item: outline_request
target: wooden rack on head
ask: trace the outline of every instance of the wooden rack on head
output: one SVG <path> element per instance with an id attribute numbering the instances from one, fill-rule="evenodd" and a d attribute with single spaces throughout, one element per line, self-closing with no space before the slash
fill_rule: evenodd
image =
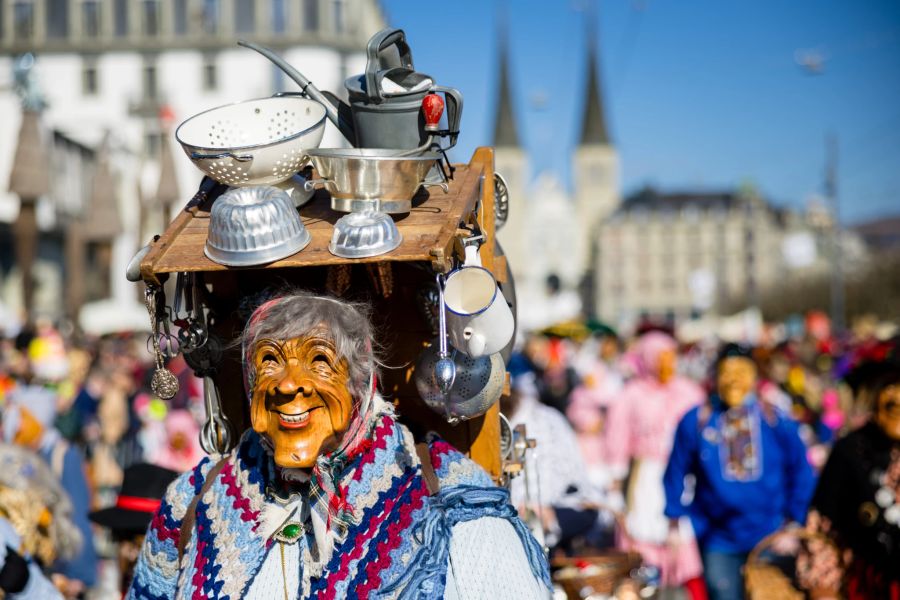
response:
<path id="1" fill-rule="evenodd" d="M 463 240 L 479 229 L 486 237 L 481 249 L 482 265 L 493 273 L 501 285 L 510 282 L 506 261 L 495 241 L 494 155 L 491 147 L 476 148 L 468 164 L 457 165 L 447 193 L 436 188 L 418 192 L 410 212 L 395 219 L 403 240 L 400 246 L 387 254 L 368 258 L 350 259 L 333 256 L 328 250 L 333 224 L 342 215 L 331 210 L 329 194 L 321 189 L 300 210 L 300 216 L 312 239 L 307 247 L 293 256 L 256 268 L 232 268 L 213 262 L 204 255 L 211 201 L 199 193 L 152 244 L 140 266 L 142 280 L 149 285 L 164 286 L 170 274 L 185 272 L 200 273 L 208 289 L 209 329 L 225 340 L 237 339 L 244 324 L 239 313 L 240 300 L 248 294 L 272 287 L 294 287 L 330 293 L 353 300 L 366 300 L 373 305 L 373 318 L 387 368 L 383 369 L 379 388 L 386 398 L 395 403 L 401 420 L 418 434 L 434 430 L 486 469 L 498 481 L 501 476 L 499 405 L 495 404 L 485 415 L 452 426 L 422 403 L 414 384 L 413 374 L 417 357 L 435 335 L 421 311 L 420 291 L 434 284 L 434 273 L 449 273 L 456 259 L 463 260 Z M 250 426 L 248 404 L 244 395 L 239 352 L 232 344 L 214 378 L 220 394 L 223 410 L 238 434 Z"/>

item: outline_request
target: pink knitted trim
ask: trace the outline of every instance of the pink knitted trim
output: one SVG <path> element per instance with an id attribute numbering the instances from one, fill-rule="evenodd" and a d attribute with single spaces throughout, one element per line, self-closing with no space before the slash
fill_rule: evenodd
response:
<path id="1" fill-rule="evenodd" d="M 180 536 L 180 528 L 168 528 L 165 523 L 165 519 L 159 510 L 154 516 L 151 523 L 151 528 L 156 534 L 160 541 L 171 540 L 177 543 Z"/>
<path id="2" fill-rule="evenodd" d="M 367 452 L 361 457 L 360 462 L 353 475 L 354 481 L 359 481 L 362 475 L 365 466 L 374 462 L 377 449 L 385 450 L 387 446 L 387 437 L 394 432 L 394 422 L 392 418 L 384 416 L 374 430 L 372 443 Z"/>
<path id="3" fill-rule="evenodd" d="M 377 547 L 377 557 L 366 566 L 367 577 L 365 582 L 357 588 L 356 592 L 360 598 L 367 599 L 370 593 L 378 589 L 381 584 L 380 573 L 391 566 L 391 552 L 402 544 L 401 533 L 407 530 L 412 520 L 412 513 L 423 505 L 423 497 L 427 495 L 427 488 L 424 483 L 419 488 L 413 491 L 410 502 L 399 508 L 399 518 L 387 526 L 388 532 L 388 539 L 379 543 Z"/>
<path id="4" fill-rule="evenodd" d="M 232 462 L 228 461 L 221 471 L 222 482 L 226 489 L 226 495 L 235 498 L 231 506 L 235 509 L 240 509 L 240 516 L 243 521 L 248 522 L 256 521 L 259 515 L 259 511 L 253 511 L 250 507 L 250 502 L 249 498 L 242 496 L 234 474 L 234 466 Z"/>
<path id="5" fill-rule="evenodd" d="M 203 585 L 206 581 L 204 574 L 204 568 L 208 559 L 204 556 L 204 552 L 207 542 L 199 539 L 197 547 L 197 555 L 195 561 L 195 572 L 192 578 L 192 582 L 194 590 L 192 596 L 192 600 L 204 600 L 205 596 L 202 591 Z M 202 526 L 198 526 L 198 537 L 202 530 Z"/>
<path id="6" fill-rule="evenodd" d="M 448 454 L 456 450 L 455 448 L 445 441 L 440 439 L 436 439 L 431 444 L 430 452 L 433 468 L 438 469 L 441 467 L 443 454 Z"/>
<path id="7" fill-rule="evenodd" d="M 360 558 L 368 541 L 376 534 L 382 522 L 390 515 L 397 500 L 412 483 L 413 479 L 398 489 L 395 496 L 385 500 L 385 505 L 381 513 L 372 517 L 369 522 L 369 527 L 356 538 L 356 545 L 353 549 L 342 556 L 340 567 L 329 580 L 327 588 L 323 590 L 324 598 L 335 598 L 335 585 L 349 575 L 349 563 Z"/>

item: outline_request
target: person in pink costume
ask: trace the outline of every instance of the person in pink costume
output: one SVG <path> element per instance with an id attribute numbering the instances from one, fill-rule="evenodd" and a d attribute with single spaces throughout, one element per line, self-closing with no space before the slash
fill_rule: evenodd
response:
<path id="1" fill-rule="evenodd" d="M 166 440 L 161 446 L 155 457 L 150 460 L 154 464 L 178 472 L 184 472 L 194 467 L 204 455 L 199 443 L 199 425 L 188 410 L 178 409 L 170 412 L 165 419 Z"/>
<path id="2" fill-rule="evenodd" d="M 698 384 L 677 374 L 677 343 L 671 336 L 658 331 L 652 331 L 640 337 L 632 351 L 637 369 L 636 376 L 625 385 L 618 400 L 610 405 L 606 438 L 606 452 L 613 481 L 614 494 L 618 490 L 620 505 L 624 504 L 627 535 L 621 537 L 621 545 L 640 552 L 645 562 L 660 567 L 663 585 L 667 587 L 685 585 L 693 598 L 702 597 L 702 564 L 688 519 L 681 519 L 679 536 L 670 535 L 668 521 L 664 514 L 665 502 L 663 476 L 678 423 L 685 412 L 704 401 L 704 392 Z M 628 488 L 622 500 L 623 484 L 630 471 Z"/>
<path id="3" fill-rule="evenodd" d="M 583 361 L 581 372 L 583 382 L 572 391 L 566 414 L 576 432 L 580 450 L 588 469 L 588 476 L 595 489 L 608 493 L 611 483 L 606 437 L 608 430 L 608 415 L 611 404 L 620 398 L 623 385 L 623 379 L 618 368 L 618 339 L 613 334 L 604 336 L 591 359 Z"/>

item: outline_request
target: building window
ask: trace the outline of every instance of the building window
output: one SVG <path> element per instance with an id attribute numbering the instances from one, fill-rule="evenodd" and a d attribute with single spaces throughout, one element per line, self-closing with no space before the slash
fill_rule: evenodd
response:
<path id="1" fill-rule="evenodd" d="M 218 87 L 217 65 L 214 56 L 205 56 L 202 68 L 202 73 L 203 91 L 215 91 Z"/>
<path id="2" fill-rule="evenodd" d="M 112 262 L 112 244 L 106 240 L 101 242 L 88 242 L 86 250 L 85 291 L 85 300 L 90 302 L 109 297 L 111 284 L 110 274 Z"/>
<path id="3" fill-rule="evenodd" d="M 86 60 L 83 67 L 82 74 L 82 91 L 84 96 L 92 96 L 97 94 L 98 90 L 98 74 L 95 62 L 92 60 Z"/>
<path id="4" fill-rule="evenodd" d="M 147 36 L 157 36 L 159 33 L 160 17 L 160 7 L 159 0 L 143 0 L 143 33 Z"/>
<path id="5" fill-rule="evenodd" d="M 14 33 L 15 39 L 29 39 L 33 36 L 34 30 L 34 4 L 29 0 L 15 2 L 13 6 Z"/>
<path id="6" fill-rule="evenodd" d="M 68 22 L 69 18 L 68 7 L 68 0 L 48 0 L 46 3 L 46 33 L 48 38 L 53 39 L 65 38 L 68 34 Z"/>
<path id="7" fill-rule="evenodd" d="M 287 0 L 272 0 L 272 32 L 280 34 L 285 33 L 289 17 Z"/>
<path id="8" fill-rule="evenodd" d="M 101 24 L 100 13 L 100 4 L 99 0 L 82 0 L 82 32 L 85 37 L 97 37 L 100 33 Z"/>
<path id="9" fill-rule="evenodd" d="M 303 0 L 303 28 L 305 31 L 312 32 L 317 31 L 319 27 L 319 0 Z"/>
<path id="10" fill-rule="evenodd" d="M 187 0 L 174 0 L 173 12 L 174 14 L 174 33 L 177 35 L 185 35 L 188 30 L 188 21 Z"/>
<path id="11" fill-rule="evenodd" d="M 159 155 L 161 148 L 161 134 L 157 132 L 146 133 L 144 140 L 145 154 L 150 157 L 156 157 Z"/>
<path id="12" fill-rule="evenodd" d="M 144 97 L 147 99 L 156 99 L 158 94 L 157 83 L 157 70 L 155 65 L 145 65 L 143 71 L 143 85 Z"/>
<path id="13" fill-rule="evenodd" d="M 255 0 L 235 0 L 235 31 L 240 34 L 254 33 L 255 29 Z"/>
<path id="14" fill-rule="evenodd" d="M 114 9 L 114 24 L 116 36 L 123 37 L 128 35 L 128 8 L 129 0 L 115 0 Z"/>
<path id="15" fill-rule="evenodd" d="M 203 24 L 203 31 L 208 34 L 213 35 L 217 33 L 219 29 L 219 0 L 203 0 L 202 20 Z"/>
<path id="16" fill-rule="evenodd" d="M 332 15 L 334 31 L 337 33 L 342 33 L 346 30 L 345 23 L 345 18 L 346 14 L 345 7 L 345 0 L 332 0 Z"/>

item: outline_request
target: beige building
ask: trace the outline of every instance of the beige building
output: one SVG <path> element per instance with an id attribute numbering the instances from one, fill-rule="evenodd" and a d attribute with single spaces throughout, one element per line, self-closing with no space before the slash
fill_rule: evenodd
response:
<path id="1" fill-rule="evenodd" d="M 595 236 L 597 255 L 595 276 L 596 286 L 596 313 L 603 320 L 622 325 L 646 317 L 676 321 L 700 316 L 740 300 L 753 305 L 764 287 L 774 284 L 785 272 L 782 243 L 788 228 L 788 215 L 770 204 L 751 190 L 721 193 L 664 194 L 645 188 L 629 198 L 597 228 Z"/>

